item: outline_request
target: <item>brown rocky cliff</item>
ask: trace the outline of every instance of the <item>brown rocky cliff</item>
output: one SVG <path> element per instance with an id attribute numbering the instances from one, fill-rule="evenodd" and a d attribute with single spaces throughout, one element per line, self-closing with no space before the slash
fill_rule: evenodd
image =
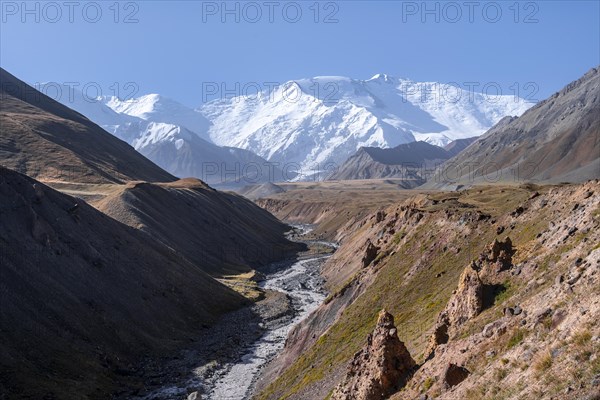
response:
<path id="1" fill-rule="evenodd" d="M 415 359 L 426 348 L 427 330 L 435 326 L 436 319 L 453 297 L 465 269 L 475 262 L 478 276 L 483 285 L 483 307 L 480 313 L 459 326 L 441 328 L 436 332 L 439 342 L 447 342 L 436 350 L 435 357 L 422 363 L 403 388 L 389 397 L 397 400 L 491 398 L 581 399 L 596 382 L 597 345 L 600 341 L 598 287 L 598 261 L 599 186 L 597 181 L 581 185 L 501 187 L 485 187 L 475 190 L 424 196 L 422 201 L 412 199 L 384 210 L 388 216 L 377 225 L 374 213 L 367 217 L 355 235 L 345 242 L 328 263 L 328 275 L 336 279 L 335 289 L 354 275 L 347 289 L 320 308 L 310 325 L 323 328 L 316 333 L 306 330 L 314 338 L 312 347 L 304 346 L 301 359 L 287 362 L 292 366 L 256 398 L 272 400 L 283 398 L 297 400 L 325 398 L 346 375 L 348 365 L 358 350 L 364 347 L 366 334 L 353 334 L 352 330 L 373 328 L 372 307 L 385 307 L 394 311 L 400 336 Z M 367 239 L 381 248 L 377 268 L 363 268 L 361 261 Z M 502 234 L 511 236 L 510 267 L 497 273 L 495 262 L 509 262 L 507 241 Z M 331 316 L 335 306 L 335 319 L 328 331 L 322 318 Z M 428 305 L 434 302 L 439 305 L 424 318 Z M 430 241 L 426 238 L 430 232 L 442 232 Z M 540 362 L 548 359 L 552 355 L 552 365 Z"/>
<path id="2" fill-rule="evenodd" d="M 486 247 L 485 251 L 481 254 L 476 262 L 480 278 L 487 284 L 497 283 L 503 281 L 505 277 L 502 273 L 508 270 L 513 266 L 512 259 L 514 251 L 511 239 L 507 236 L 504 241 L 495 240 Z"/>
<path id="3" fill-rule="evenodd" d="M 398 337 L 393 316 L 384 310 L 379 313 L 378 321 L 374 332 L 369 335 L 366 346 L 354 356 L 344 380 L 334 391 L 331 398 L 335 400 L 380 400 L 388 397 L 403 387 L 416 367 L 416 364 L 403 343 Z"/>

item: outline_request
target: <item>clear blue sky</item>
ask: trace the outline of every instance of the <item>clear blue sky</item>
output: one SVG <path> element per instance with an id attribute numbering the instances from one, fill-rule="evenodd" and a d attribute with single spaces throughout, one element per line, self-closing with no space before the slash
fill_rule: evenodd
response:
<path id="1" fill-rule="evenodd" d="M 366 79 L 379 72 L 419 80 L 446 82 L 497 82 L 507 95 L 516 82 L 524 96 L 529 94 L 526 82 L 534 82 L 539 88 L 536 98 L 543 99 L 600 63 L 600 1 L 548 1 L 526 2 L 476 2 L 472 9 L 463 2 L 426 2 L 431 14 L 423 9 L 423 2 L 379 1 L 318 2 L 318 17 L 313 1 L 273 2 L 258 1 L 249 6 L 244 2 L 228 2 L 226 6 L 239 12 L 223 15 L 222 2 L 182 1 L 154 1 L 120 2 L 116 8 L 111 0 L 101 3 L 102 16 L 97 18 L 95 5 L 84 1 L 72 9 L 61 5 L 59 17 L 55 6 L 33 2 L 26 3 L 32 13 L 22 9 L 21 1 L 2 1 L 0 65 L 27 82 L 97 82 L 104 94 L 110 94 L 112 83 L 121 85 L 121 97 L 127 97 L 126 82 L 136 82 L 140 93 L 160 93 L 194 107 L 202 103 L 204 82 L 225 82 L 228 88 L 234 88 L 234 82 L 278 82 L 320 75 L 340 75 Z M 298 3 L 302 12 L 298 22 L 296 15 Z"/>

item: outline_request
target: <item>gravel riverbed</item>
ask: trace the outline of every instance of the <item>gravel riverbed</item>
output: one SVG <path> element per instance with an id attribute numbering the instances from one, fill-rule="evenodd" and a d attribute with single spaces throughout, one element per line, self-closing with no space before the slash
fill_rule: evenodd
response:
<path id="1" fill-rule="evenodd" d="M 298 260 L 276 263 L 261 269 L 264 278 L 259 283 L 259 287 L 265 291 L 265 298 L 251 306 L 226 315 L 219 323 L 212 327 L 204 329 L 200 338 L 187 350 L 172 359 L 150 363 L 146 367 L 147 384 L 144 390 L 128 399 L 151 400 L 198 400 L 202 399 L 219 400 L 242 400 L 250 397 L 255 382 L 264 366 L 283 349 L 287 335 L 294 325 L 303 320 L 325 300 L 326 294 L 319 270 L 330 254 L 317 253 L 305 255 Z M 335 249 L 337 245 L 320 241 L 318 245 Z M 297 226 L 301 233 L 308 233 L 311 227 Z"/>

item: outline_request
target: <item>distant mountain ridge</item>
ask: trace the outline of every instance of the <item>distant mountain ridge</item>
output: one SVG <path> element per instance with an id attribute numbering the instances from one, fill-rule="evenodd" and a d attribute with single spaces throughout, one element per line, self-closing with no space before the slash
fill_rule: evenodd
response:
<path id="1" fill-rule="evenodd" d="M 426 187 L 450 188 L 481 183 L 508 182 L 537 182 L 558 183 L 563 181 L 578 182 L 600 178 L 600 69 L 597 67 L 590 70 L 580 78 L 567 85 L 561 90 L 530 109 L 519 118 L 505 117 L 456 157 L 441 167 L 439 172 L 427 183 Z"/>
<path id="2" fill-rule="evenodd" d="M 65 86 L 62 91 L 71 95 L 59 97 L 61 102 L 83 114 L 117 137 L 127 142 L 139 152 L 173 175 L 180 177 L 195 177 L 203 180 L 212 185 L 226 185 L 241 186 L 269 181 L 280 181 L 296 177 L 293 173 L 284 174 L 277 166 L 247 150 L 213 144 L 208 136 L 208 129 L 210 122 L 199 113 L 171 99 L 155 94 L 146 95 L 135 99 L 121 100 L 113 96 L 93 99 L 86 98 L 83 93 L 74 88 Z"/>
<path id="3" fill-rule="evenodd" d="M 470 138 L 458 139 L 447 144 L 444 148 L 453 157 L 457 155 L 477 140 L 477 137 L 472 137 Z"/>
<path id="4" fill-rule="evenodd" d="M 345 162 L 341 167 L 328 177 L 328 180 L 380 179 L 385 178 L 403 178 L 402 185 L 407 188 L 412 188 L 425 183 L 429 176 L 442 162 L 453 157 L 477 138 L 468 138 L 454 141 L 443 148 L 421 141 L 403 144 L 393 148 L 384 149 L 375 147 L 364 147 L 360 149 Z"/>

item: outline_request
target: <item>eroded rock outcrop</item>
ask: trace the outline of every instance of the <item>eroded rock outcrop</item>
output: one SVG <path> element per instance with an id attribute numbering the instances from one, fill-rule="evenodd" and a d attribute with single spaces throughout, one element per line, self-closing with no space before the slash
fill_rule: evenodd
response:
<path id="1" fill-rule="evenodd" d="M 388 397 L 405 386 L 416 367 L 416 363 L 398 336 L 393 316 L 383 309 L 379 315 L 378 321 L 374 332 L 368 336 L 367 345 L 355 355 L 348 369 L 347 375 L 341 384 L 337 386 L 332 395 L 331 400 L 380 400 Z"/>
<path id="2" fill-rule="evenodd" d="M 362 260 L 362 264 L 363 268 L 367 267 L 372 261 L 376 259 L 377 256 L 380 249 L 380 248 L 376 246 L 368 239 L 367 238 L 366 247 Z"/>
<path id="3" fill-rule="evenodd" d="M 483 310 L 483 301 L 484 285 L 478 274 L 478 267 L 476 263 L 472 261 L 465 269 L 461 275 L 458 287 L 450 299 L 445 309 L 439 314 L 433 334 L 430 339 L 428 347 L 425 353 L 430 359 L 434 354 L 435 349 L 441 344 L 447 343 L 449 336 L 448 332 L 452 328 L 458 327 L 470 319 L 478 315 Z"/>
<path id="4" fill-rule="evenodd" d="M 470 371 L 463 367 L 452 363 L 449 363 L 444 372 L 444 383 L 447 387 L 451 387 L 455 386 L 459 384 L 463 381 L 470 375 Z"/>
<path id="5" fill-rule="evenodd" d="M 485 251 L 479 256 L 479 262 L 483 263 L 482 267 L 488 267 L 491 273 L 495 272 L 497 273 L 509 269 L 512 265 L 512 258 L 514 251 L 511 239 L 507 236 L 504 241 L 500 241 L 496 240 L 487 246 Z"/>
<path id="6" fill-rule="evenodd" d="M 483 283 L 479 277 L 475 264 L 471 263 L 463 272 L 459 280 L 459 284 L 457 290 L 451 298 L 444 312 L 446 314 L 444 319 L 452 326 L 457 326 L 476 316 L 482 311 L 483 303 Z"/>
<path id="7" fill-rule="evenodd" d="M 495 240 L 487 246 L 477 259 L 471 262 L 465 269 L 461 275 L 458 287 L 450 299 L 446 307 L 439 315 L 427 348 L 425 353 L 429 359 L 435 355 L 434 351 L 439 345 L 447 343 L 449 339 L 449 332 L 475 317 L 483 310 L 486 285 L 497 281 L 501 271 L 509 269 L 512 265 L 512 258 L 514 251 L 511 239 L 507 236 L 504 241 Z"/>
<path id="8" fill-rule="evenodd" d="M 432 358 L 435 354 L 435 349 L 439 346 L 448 342 L 449 338 L 448 332 L 449 326 L 447 321 L 442 320 L 438 319 L 436 326 L 434 327 L 434 331 L 429 340 L 427 349 L 426 349 L 425 353 L 428 359 Z"/>

